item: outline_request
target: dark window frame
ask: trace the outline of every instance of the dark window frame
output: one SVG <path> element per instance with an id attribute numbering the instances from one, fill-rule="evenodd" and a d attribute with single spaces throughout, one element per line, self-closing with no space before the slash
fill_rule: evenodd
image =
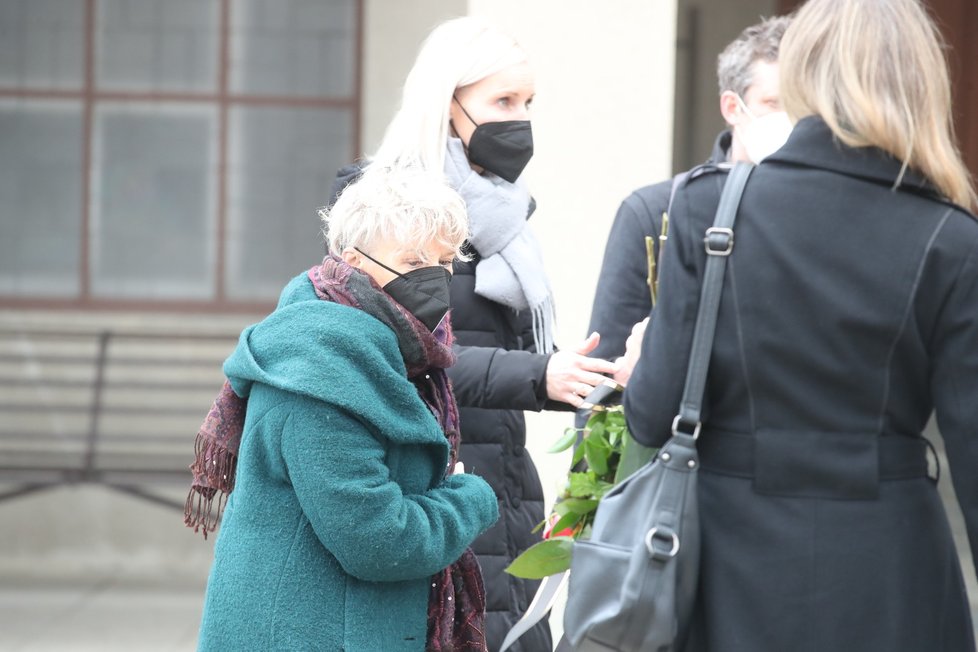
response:
<path id="1" fill-rule="evenodd" d="M 288 108 L 343 108 L 351 111 L 353 132 L 348 160 L 355 160 L 360 150 L 364 11 L 363 0 L 352 0 L 355 4 L 353 91 L 349 98 L 296 95 L 231 93 L 229 86 L 232 0 L 219 0 L 218 69 L 217 92 L 183 92 L 100 90 L 95 85 L 95 61 L 97 0 L 84 0 L 84 44 L 83 83 L 80 89 L 40 89 L 0 87 L 0 99 L 67 100 L 82 103 L 81 220 L 79 274 L 80 283 L 78 297 L 42 299 L 0 294 L 0 309 L 67 309 L 226 313 L 264 312 L 275 306 L 273 301 L 250 301 L 232 300 L 227 296 L 225 267 L 228 212 L 228 115 L 231 106 L 244 106 Z M 144 300 L 101 298 L 92 295 L 90 249 L 91 222 L 92 142 L 96 104 L 113 101 L 135 103 L 201 103 L 217 107 L 217 225 L 213 297 L 206 300 Z"/>

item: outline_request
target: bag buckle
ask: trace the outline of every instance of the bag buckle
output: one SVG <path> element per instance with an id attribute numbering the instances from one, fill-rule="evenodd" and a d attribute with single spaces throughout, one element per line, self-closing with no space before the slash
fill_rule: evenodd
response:
<path id="1" fill-rule="evenodd" d="M 672 434 L 676 435 L 681 433 L 688 436 L 692 436 L 694 439 L 698 439 L 702 425 L 699 421 L 694 424 L 685 422 L 682 419 L 681 415 L 677 415 L 674 419 L 672 425 Z M 688 432 L 684 430 L 680 430 L 681 423 L 683 425 L 692 426 L 692 431 Z"/>
<path id="2" fill-rule="evenodd" d="M 678 535 L 670 528 L 662 526 L 656 526 L 649 530 L 645 537 L 644 541 L 651 557 L 657 560 L 662 561 L 675 557 L 678 552 L 680 547 L 680 543 Z M 660 545 L 656 545 L 657 542 L 665 543 L 670 547 L 664 548 Z"/>
<path id="3" fill-rule="evenodd" d="M 732 252 L 734 241 L 734 233 L 732 229 L 724 227 L 709 227 L 705 233 L 704 242 L 705 250 L 708 255 L 723 256 L 729 256 Z"/>

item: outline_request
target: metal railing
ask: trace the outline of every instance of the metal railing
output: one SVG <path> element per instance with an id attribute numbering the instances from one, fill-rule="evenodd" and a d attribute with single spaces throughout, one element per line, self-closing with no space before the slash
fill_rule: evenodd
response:
<path id="1" fill-rule="evenodd" d="M 158 503 L 183 509 L 183 504 L 154 493 L 151 488 L 163 485 L 189 485 L 195 434 L 223 380 L 221 364 L 233 348 L 238 334 L 144 332 L 113 330 L 54 330 L 38 329 L 0 329 L 0 484 L 9 487 L 0 492 L 0 502 L 57 486 L 92 482 Z"/>

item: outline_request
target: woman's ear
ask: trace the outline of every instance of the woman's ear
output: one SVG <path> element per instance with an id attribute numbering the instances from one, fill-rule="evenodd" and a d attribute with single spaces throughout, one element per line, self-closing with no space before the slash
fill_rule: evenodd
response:
<path id="1" fill-rule="evenodd" d="M 346 247 L 341 253 L 341 257 L 344 262 L 351 266 L 359 269 L 362 268 L 363 258 L 359 252 L 353 247 Z"/>

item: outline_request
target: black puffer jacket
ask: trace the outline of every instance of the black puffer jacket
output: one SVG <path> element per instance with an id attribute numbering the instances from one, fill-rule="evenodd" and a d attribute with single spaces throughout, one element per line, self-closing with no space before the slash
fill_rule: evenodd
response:
<path id="1" fill-rule="evenodd" d="M 490 651 L 498 649 L 506 633 L 528 606 L 539 583 L 520 580 L 505 573 L 504 569 L 521 552 L 540 539 L 540 534 L 530 532 L 544 518 L 544 496 L 535 466 L 525 448 L 526 432 L 523 410 L 540 410 L 546 403 L 546 368 L 550 355 L 535 354 L 529 312 L 517 313 L 509 308 L 475 294 L 475 266 L 479 258 L 476 253 L 472 262 L 456 262 L 451 289 L 452 318 L 458 361 L 449 371 L 460 408 L 462 437 L 461 458 L 467 471 L 483 476 L 494 489 L 499 500 L 500 520 L 472 544 L 483 570 L 487 593 L 487 636 Z M 552 645 L 548 624 L 543 623 L 524 635 L 511 649 L 529 652 L 550 652 Z"/>
<path id="2" fill-rule="evenodd" d="M 541 538 L 531 530 L 544 518 L 544 496 L 535 465 L 526 450 L 526 429 L 523 410 L 567 409 L 546 399 L 546 370 L 550 355 L 535 353 L 530 311 L 519 312 L 475 294 L 475 269 L 480 258 L 478 252 L 468 246 L 472 260 L 455 263 L 451 291 L 451 318 L 456 340 L 457 363 L 449 372 L 460 411 L 462 443 L 460 454 L 466 471 L 482 476 L 493 487 L 499 501 L 500 520 L 472 544 L 482 568 L 487 594 L 487 641 L 489 651 L 498 650 L 507 632 L 527 609 L 539 583 L 518 579 L 503 572 L 511 561 Z M 509 649 L 513 652 L 548 652 L 554 648 L 546 619 L 525 634 Z M 330 200 L 331 204 L 339 191 L 358 177 L 363 164 L 347 166 L 339 171 Z"/>

